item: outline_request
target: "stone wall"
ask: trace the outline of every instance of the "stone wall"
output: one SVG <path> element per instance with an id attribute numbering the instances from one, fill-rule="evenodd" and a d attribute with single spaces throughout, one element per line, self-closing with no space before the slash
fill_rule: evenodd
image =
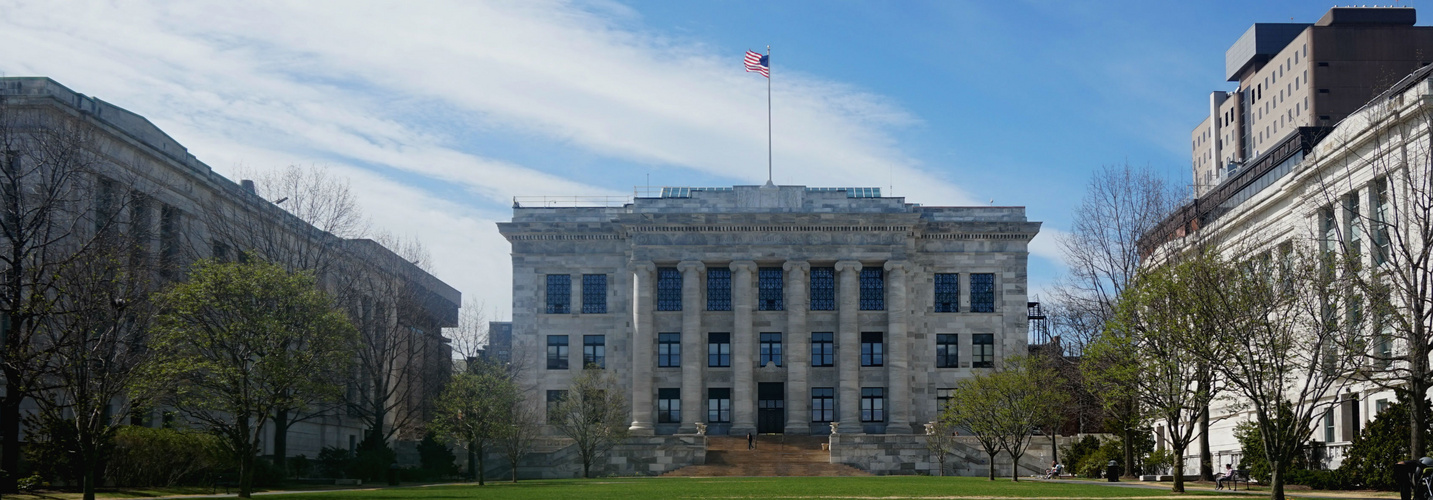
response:
<path id="1" fill-rule="evenodd" d="M 879 475 L 905 475 L 920 474 L 935 475 L 938 464 L 931 452 L 927 449 L 925 435 L 842 434 L 831 436 L 831 462 L 845 464 Z M 945 475 L 970 476 L 987 476 L 989 459 L 974 437 L 958 438 L 945 464 Z M 1037 437 L 1022 457 L 1020 464 L 1020 476 L 1028 476 L 1043 473 L 1050 463 L 1051 452 L 1048 438 Z M 1010 477 L 1010 459 L 1002 452 L 997 455 L 995 466 L 996 477 Z M 1059 446 L 1066 446 L 1069 438 L 1059 438 Z"/>
<path id="2" fill-rule="evenodd" d="M 614 447 L 593 464 L 591 473 L 592 477 L 611 476 L 653 476 L 690 465 L 706 464 L 706 439 L 703 435 L 670 436 L 633 437 Z M 519 462 L 518 475 L 520 479 L 544 479 L 577 478 L 582 476 L 582 461 L 574 443 L 567 438 L 543 438 L 535 451 Z M 511 470 L 504 455 L 489 452 L 485 459 L 488 480 L 508 478 Z"/>

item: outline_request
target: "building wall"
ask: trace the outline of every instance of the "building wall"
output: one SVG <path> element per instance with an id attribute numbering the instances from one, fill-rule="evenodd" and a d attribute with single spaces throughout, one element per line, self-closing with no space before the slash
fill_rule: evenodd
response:
<path id="1" fill-rule="evenodd" d="M 604 335 L 607 367 L 631 393 L 634 433 L 693 433 L 698 422 L 709 424 L 709 434 L 740 433 L 758 430 L 758 384 L 783 383 L 781 428 L 784 432 L 825 434 L 829 426 L 811 420 L 811 388 L 833 388 L 841 433 L 913 433 L 934 418 L 937 392 L 987 369 L 971 367 L 972 334 L 993 334 L 993 363 L 1026 351 L 1027 244 L 1039 229 L 1018 207 L 919 207 L 898 198 L 853 198 L 843 191 L 818 191 L 799 186 L 738 186 L 719 190 L 693 190 L 688 197 L 640 198 L 621 208 L 514 208 L 513 221 L 498 226 L 513 246 L 513 350 L 535 398 L 545 398 L 548 391 L 565 389 L 580 369 L 582 335 Z M 809 279 L 812 268 L 835 268 L 836 311 L 810 310 Z M 859 270 L 882 269 L 885 281 L 884 310 L 859 310 Z M 934 313 L 934 274 L 960 273 L 960 312 Z M 719 269 L 732 274 L 732 311 L 707 311 L 707 276 Z M 680 310 L 662 311 L 655 306 L 656 278 L 666 269 L 675 269 L 682 281 Z M 580 313 L 583 274 L 606 276 L 606 313 Z M 970 273 L 994 275 L 994 312 L 970 312 Z M 782 310 L 764 311 L 756 305 L 761 268 L 782 276 Z M 547 275 L 570 275 L 570 312 L 547 313 Z M 829 331 L 836 345 L 835 367 L 810 366 L 811 334 Z M 886 416 L 881 422 L 861 422 L 861 388 L 883 388 Z M 656 341 L 660 333 L 678 333 L 681 341 L 680 367 L 658 367 Z M 936 334 L 958 334 L 959 367 L 935 368 Z M 883 366 L 860 366 L 861 332 L 881 333 L 885 352 Z M 731 422 L 709 422 L 708 388 L 731 388 Z M 708 367 L 707 352 L 711 332 L 731 334 L 730 367 Z M 680 422 L 657 422 L 658 389 L 680 390 Z M 783 366 L 758 366 L 761 333 L 780 333 Z M 568 336 L 569 361 L 566 369 L 548 369 L 545 344 L 549 335 Z"/>

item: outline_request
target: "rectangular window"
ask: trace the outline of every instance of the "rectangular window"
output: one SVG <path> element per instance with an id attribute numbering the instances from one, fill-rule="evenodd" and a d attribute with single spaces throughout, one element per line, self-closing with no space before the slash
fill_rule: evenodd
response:
<path id="1" fill-rule="evenodd" d="M 811 421 L 821 423 L 830 422 L 834 421 L 834 409 L 835 393 L 834 388 L 824 387 L 816 387 L 811 389 Z"/>
<path id="2" fill-rule="evenodd" d="M 884 310 L 884 283 L 883 268 L 863 268 L 859 274 L 860 295 L 859 306 L 860 310 Z"/>
<path id="3" fill-rule="evenodd" d="M 658 333 L 658 367 L 680 367 L 681 363 L 681 354 L 680 333 Z"/>
<path id="4" fill-rule="evenodd" d="M 658 423 L 681 423 L 681 413 L 680 388 L 658 388 Z"/>
<path id="5" fill-rule="evenodd" d="M 763 367 L 770 363 L 777 367 L 782 366 L 782 342 L 780 333 L 761 333 L 759 337 L 759 363 L 758 367 Z"/>
<path id="6" fill-rule="evenodd" d="M 817 311 L 835 311 L 835 271 L 833 267 L 812 267 L 810 275 L 809 294 L 810 310 Z"/>
<path id="7" fill-rule="evenodd" d="M 547 369 L 568 369 L 568 336 L 562 335 L 549 335 L 547 338 Z"/>
<path id="8" fill-rule="evenodd" d="M 995 312 L 995 285 L 994 274 L 990 273 L 972 273 L 970 276 L 971 312 Z"/>
<path id="9" fill-rule="evenodd" d="M 656 311 L 682 311 L 682 275 L 678 269 L 670 267 L 657 268 Z"/>
<path id="10" fill-rule="evenodd" d="M 1325 443 L 1332 443 L 1335 439 L 1334 412 L 1332 408 L 1330 408 L 1325 411 L 1323 418 L 1324 428 L 1324 439 Z"/>
<path id="11" fill-rule="evenodd" d="M 1362 222 L 1360 215 L 1360 206 L 1358 194 L 1354 193 L 1347 196 L 1344 201 L 1344 208 L 1347 225 L 1346 229 L 1348 258 L 1350 263 L 1355 266 L 1359 264 L 1361 257 Z"/>
<path id="12" fill-rule="evenodd" d="M 758 310 L 765 311 L 783 311 L 783 268 L 767 268 L 758 269 Z"/>
<path id="13" fill-rule="evenodd" d="M 708 367 L 729 367 L 731 362 L 730 339 L 730 333 L 708 333 Z"/>
<path id="14" fill-rule="evenodd" d="M 731 415 L 731 388 L 708 388 L 708 423 L 729 423 Z"/>
<path id="15" fill-rule="evenodd" d="M 160 209 L 160 272 L 167 277 L 173 277 L 178 264 L 181 250 L 181 213 L 178 208 L 165 204 Z"/>
<path id="16" fill-rule="evenodd" d="M 548 390 L 546 393 L 546 406 L 547 422 L 550 424 L 558 423 L 561 417 L 557 410 L 559 405 L 566 394 L 566 390 Z"/>
<path id="17" fill-rule="evenodd" d="M 959 274 L 955 273 L 938 273 L 934 275 L 934 312 L 949 312 L 947 313 L 959 312 Z"/>
<path id="18" fill-rule="evenodd" d="M 605 368 L 605 335 L 583 335 L 583 367 L 595 366 L 598 368 Z"/>
<path id="19" fill-rule="evenodd" d="M 972 334 L 972 367 L 981 368 L 990 368 L 994 366 L 994 349 L 993 334 Z"/>
<path id="20" fill-rule="evenodd" d="M 707 311 L 731 311 L 731 270 L 727 268 L 708 268 L 707 273 Z"/>
<path id="21" fill-rule="evenodd" d="M 954 388 L 941 388 L 936 391 L 937 399 L 937 414 L 943 413 L 953 396 L 954 392 Z"/>
<path id="22" fill-rule="evenodd" d="M 936 334 L 936 368 L 958 368 L 958 334 Z"/>
<path id="23" fill-rule="evenodd" d="M 1381 265 L 1386 262 L 1389 256 L 1390 244 L 1388 229 L 1392 220 L 1389 212 L 1388 197 L 1388 185 L 1387 178 L 1380 178 L 1374 182 L 1371 197 L 1371 216 L 1374 220 L 1372 231 L 1376 249 L 1374 257 L 1376 263 Z"/>
<path id="24" fill-rule="evenodd" d="M 584 274 L 582 286 L 582 313 L 587 314 L 605 314 L 607 311 L 607 275 L 603 274 Z"/>
<path id="25" fill-rule="evenodd" d="M 833 333 L 829 332 L 812 333 L 811 342 L 812 351 L 811 362 L 811 366 L 816 367 L 829 367 L 834 365 L 834 354 Z"/>
<path id="26" fill-rule="evenodd" d="M 883 366 L 883 332 L 861 332 L 861 366 Z"/>
<path id="27" fill-rule="evenodd" d="M 546 299 L 546 313 L 551 314 L 566 314 L 570 312 L 570 296 L 571 290 L 570 275 L 562 274 L 550 274 L 546 276 L 546 290 L 547 294 Z"/>
<path id="28" fill-rule="evenodd" d="M 861 420 L 864 422 L 882 422 L 885 420 L 884 403 L 884 388 L 861 388 Z"/>

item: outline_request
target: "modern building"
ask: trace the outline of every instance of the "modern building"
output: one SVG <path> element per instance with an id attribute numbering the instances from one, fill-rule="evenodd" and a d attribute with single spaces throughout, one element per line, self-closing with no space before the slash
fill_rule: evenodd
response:
<path id="1" fill-rule="evenodd" d="M 428 411 L 428 402 L 451 372 L 451 351 L 440 329 L 456 325 L 460 292 L 374 240 L 340 238 L 315 227 L 284 210 L 281 200 L 265 200 L 257 194 L 252 180 L 237 183 L 217 173 L 144 117 L 99 99 L 78 93 L 46 77 L 0 77 L 0 114 L 18 135 L 46 129 L 69 133 L 88 162 L 69 179 L 78 194 L 61 208 L 69 218 L 115 218 L 116 228 L 143 242 L 133 258 L 157 260 L 165 280 L 183 279 L 183 269 L 198 258 L 240 259 L 248 252 L 292 266 L 302 260 L 325 262 L 318 280 L 352 312 L 354 322 L 366 336 L 390 332 L 403 336 L 392 343 L 404 350 L 403 358 L 393 360 L 391 382 L 405 386 L 389 388 L 391 413 L 385 417 L 388 425 Z M 317 456 L 323 447 L 353 449 L 363 437 L 366 425 L 350 411 L 332 409 L 295 424 L 288 434 L 287 455 Z M 174 414 L 157 408 L 133 413 L 128 424 L 156 426 L 173 424 Z M 351 397 L 372 390 L 357 376 L 347 391 Z M 260 454 L 273 453 L 274 443 L 271 425 Z M 80 225 L 70 237 L 82 239 L 94 225 Z M 285 255 L 289 250 L 309 253 L 303 259 Z M 350 409 L 361 403 L 356 396 L 348 401 Z M 400 434 L 399 439 L 422 437 Z"/>
<path id="2" fill-rule="evenodd" d="M 809 434 L 922 434 L 958 381 L 990 371 L 1006 358 L 1027 353 L 1027 247 L 1041 225 L 1027 220 L 1022 207 L 928 207 L 881 195 L 879 188 L 820 188 L 769 185 L 667 189 L 614 206 L 555 207 L 552 199 L 515 199 L 512 221 L 497 225 L 513 249 L 512 359 L 539 402 L 557 400 L 584 365 L 611 371 L 630 392 L 632 432 L 636 435 L 694 434 L 704 424 L 707 434 L 784 433 Z"/>
<path id="3" fill-rule="evenodd" d="M 1209 114 L 1191 133 L 1194 196 L 1202 196 L 1264 157 L 1285 155 L 1310 135 L 1321 134 L 1412 71 L 1433 61 L 1433 27 L 1415 26 L 1416 10 L 1405 7 L 1333 7 L 1315 23 L 1257 23 L 1250 27 L 1225 53 L 1226 80 L 1238 83 L 1234 91 L 1215 91 L 1209 95 Z"/>
<path id="4" fill-rule="evenodd" d="M 1142 253 L 1153 255 L 1209 245 L 1234 258 L 1275 255 L 1297 246 L 1355 257 L 1361 269 L 1380 269 L 1392 276 L 1421 272 L 1419 263 L 1400 259 L 1388 235 L 1397 231 L 1414 248 L 1424 244 L 1417 237 L 1429 221 L 1415 213 L 1430 194 L 1426 183 L 1432 173 L 1430 127 L 1433 122 L 1433 65 L 1433 28 L 1413 27 L 1413 10 L 1404 8 L 1334 8 L 1314 25 L 1255 25 L 1229 52 L 1229 78 L 1239 77 L 1240 88 L 1221 104 L 1216 93 L 1214 116 L 1195 131 L 1195 182 L 1210 179 L 1206 152 L 1235 163 L 1250 159 L 1173 214 L 1142 241 Z M 1323 308 L 1328 320 L 1368 336 L 1367 351 L 1350 353 L 1365 360 L 1353 372 L 1340 374 L 1336 391 L 1312 403 L 1321 416 L 1310 430 L 1317 452 L 1315 466 L 1338 467 L 1353 438 L 1396 397 L 1388 381 L 1378 384 L 1366 381 L 1397 370 L 1396 353 L 1405 352 L 1386 328 L 1390 323 L 1374 320 L 1375 300 L 1397 312 L 1407 305 L 1394 294 L 1389 298 L 1364 297 L 1351 287 L 1348 296 L 1332 298 Z M 1223 401 L 1211 409 L 1210 442 L 1216 462 L 1239 464 L 1241 452 L 1233 427 L 1253 418 L 1248 409 Z M 1190 448 L 1186 472 L 1197 473 L 1199 450 Z M 1201 134 L 1211 131 L 1221 142 L 1201 142 Z M 1395 79 L 1387 75 L 1401 67 L 1407 70 Z M 1264 36 L 1283 42 L 1263 45 Z"/>

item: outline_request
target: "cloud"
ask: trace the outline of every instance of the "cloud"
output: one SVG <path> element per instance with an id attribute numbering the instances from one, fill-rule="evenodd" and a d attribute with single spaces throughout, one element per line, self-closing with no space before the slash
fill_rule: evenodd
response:
<path id="1" fill-rule="evenodd" d="M 45 76 L 145 116 L 222 173 L 232 174 L 237 166 L 262 169 L 297 163 L 329 165 L 351 178 L 366 210 L 380 228 L 421 238 L 432 251 L 437 275 L 465 292 L 503 310 L 510 303 L 510 248 L 495 231 L 514 195 L 624 195 L 628 186 L 616 184 L 634 169 L 666 168 L 691 177 L 754 184 L 765 179 L 766 80 L 739 69 L 740 48 L 714 47 L 703 41 L 674 38 L 642 25 L 640 15 L 620 4 L 551 1 L 250 2 L 0 3 L 0 46 L 16 48 L 0 58 L 0 74 Z M 778 183 L 870 186 L 893 182 L 912 201 L 930 205 L 973 204 L 967 192 L 903 153 L 897 134 L 921 121 L 878 94 L 783 67 L 778 56 L 773 77 L 774 158 Z M 591 164 L 565 165 L 570 158 L 592 158 Z"/>

